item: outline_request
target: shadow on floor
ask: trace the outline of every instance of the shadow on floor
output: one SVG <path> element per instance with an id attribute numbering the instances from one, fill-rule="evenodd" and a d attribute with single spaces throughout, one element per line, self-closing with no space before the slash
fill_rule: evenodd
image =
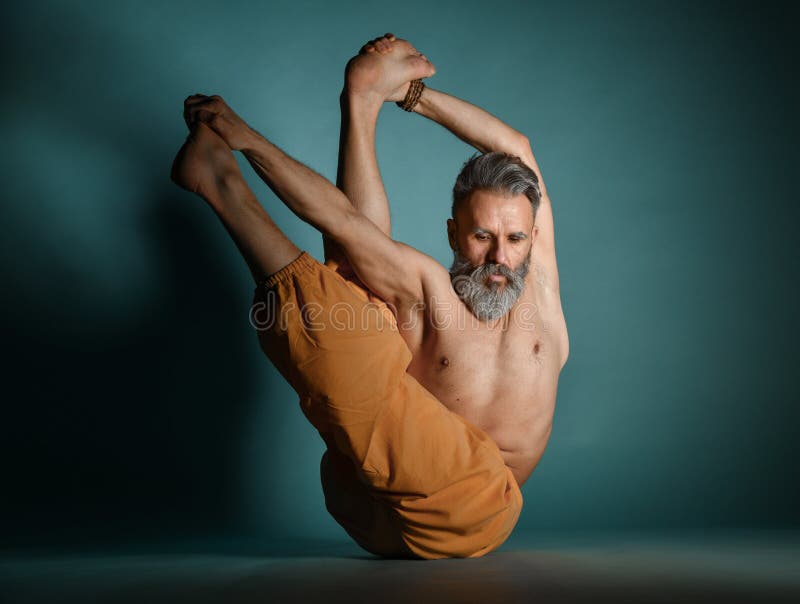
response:
<path id="1" fill-rule="evenodd" d="M 800 597 L 800 540 L 796 534 L 752 533 L 735 535 L 648 537 L 626 535 L 584 538 L 540 539 L 520 535 L 498 552 L 480 559 L 425 561 L 382 560 L 365 554 L 352 544 L 344 542 L 301 542 L 260 544 L 256 542 L 189 543 L 85 553 L 6 552 L 0 560 L 0 589 L 6 602 L 194 602 L 379 602 L 446 603 L 455 602 L 495 603 L 524 602 L 796 602 Z"/>

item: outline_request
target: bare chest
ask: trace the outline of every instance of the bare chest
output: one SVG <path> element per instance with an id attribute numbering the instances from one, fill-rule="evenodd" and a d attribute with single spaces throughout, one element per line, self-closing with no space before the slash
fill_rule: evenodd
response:
<path id="1" fill-rule="evenodd" d="M 529 460 L 541 454 L 550 431 L 562 355 L 559 322 L 560 313 L 549 313 L 539 304 L 521 299 L 505 319 L 492 326 L 479 321 L 459 301 L 428 315 L 422 337 L 408 338 L 414 358 L 407 371 L 446 406 L 489 434 L 505 455 L 522 457 Z"/>

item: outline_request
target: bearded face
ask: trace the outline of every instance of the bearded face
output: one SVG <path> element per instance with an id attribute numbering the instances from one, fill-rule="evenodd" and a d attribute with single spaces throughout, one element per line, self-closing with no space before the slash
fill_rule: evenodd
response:
<path id="1" fill-rule="evenodd" d="M 450 269 L 451 283 L 459 297 L 479 320 L 486 321 L 495 320 L 507 314 L 522 294 L 524 288 L 525 278 L 529 271 L 531 257 L 527 256 L 521 266 L 515 270 L 510 269 L 504 265 L 493 263 L 487 263 L 475 266 L 471 263 L 456 250 L 453 263 Z M 491 275 L 502 275 L 506 281 L 492 280 Z"/>

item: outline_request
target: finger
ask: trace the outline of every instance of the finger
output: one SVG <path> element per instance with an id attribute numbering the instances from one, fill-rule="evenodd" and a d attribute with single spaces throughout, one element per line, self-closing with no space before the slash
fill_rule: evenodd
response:
<path id="1" fill-rule="evenodd" d="M 427 68 L 425 77 L 431 77 L 436 74 L 436 69 L 433 63 L 427 59 L 423 54 L 421 58 L 425 61 L 425 63 Z"/>
<path id="2" fill-rule="evenodd" d="M 197 94 L 189 96 L 185 101 L 186 104 L 193 104 L 204 101 L 209 100 L 215 100 L 219 101 L 223 100 L 221 96 L 217 95 L 210 95 Z"/>
<path id="3" fill-rule="evenodd" d="M 197 110 L 191 121 L 187 121 L 187 125 L 190 131 L 190 137 L 194 136 L 198 129 L 202 127 L 211 128 L 211 122 L 215 119 L 216 115 L 210 111 L 202 110 Z"/>
<path id="4" fill-rule="evenodd" d="M 197 114 L 202 111 L 207 113 L 214 114 L 218 113 L 214 109 L 213 105 L 208 103 L 199 104 L 190 106 L 185 109 L 185 114 L 193 121 L 197 118 Z"/>
<path id="5" fill-rule="evenodd" d="M 195 123 L 207 123 L 214 119 L 215 115 L 213 112 L 203 109 L 198 109 L 195 114 Z"/>
<path id="6" fill-rule="evenodd" d="M 407 74 L 410 79 L 425 78 L 433 76 L 437 71 L 431 62 L 419 56 L 413 56 L 408 59 L 408 70 Z"/>
<path id="7" fill-rule="evenodd" d="M 207 98 L 207 95 L 199 93 L 194 93 L 196 94 L 189 95 L 185 100 L 185 102 L 189 102 L 192 101 L 199 99 Z"/>
<path id="8" fill-rule="evenodd" d="M 187 106 L 184 111 L 185 120 L 190 127 L 198 121 L 208 122 L 217 113 L 215 110 L 215 101 L 212 99 L 206 99 Z"/>
<path id="9" fill-rule="evenodd" d="M 186 98 L 184 102 L 184 106 L 190 106 L 207 100 L 211 98 L 206 95 L 199 94 L 195 94 L 190 96 Z"/>
<path id="10" fill-rule="evenodd" d="M 184 106 L 185 110 L 189 111 L 201 106 L 205 106 L 210 107 L 217 104 L 217 100 L 210 97 L 206 97 L 204 98 L 195 100 L 191 102 L 186 102 Z"/>
<path id="11" fill-rule="evenodd" d="M 186 124 L 190 129 L 193 127 L 194 117 L 191 108 L 196 106 L 200 103 L 206 102 L 208 97 L 200 94 L 196 94 L 189 97 L 184 101 L 183 117 Z"/>

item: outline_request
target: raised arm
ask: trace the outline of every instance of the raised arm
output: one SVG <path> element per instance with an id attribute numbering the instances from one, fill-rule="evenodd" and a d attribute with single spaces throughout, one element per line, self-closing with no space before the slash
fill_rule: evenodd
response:
<path id="1" fill-rule="evenodd" d="M 391 236 L 391 223 L 389 205 L 377 161 L 375 146 L 375 138 L 378 115 L 384 102 L 388 100 L 403 100 L 410 80 L 427 77 L 435 73 L 435 68 L 406 41 L 397 40 L 391 33 L 366 43 L 357 55 L 349 61 L 345 71 L 345 82 L 340 98 L 341 122 L 337 184 L 354 206 L 387 235 Z M 325 238 L 326 257 L 333 258 L 341 264 L 346 263 L 346 258 L 341 258 L 337 247 Z"/>
<path id="2" fill-rule="evenodd" d="M 479 107 L 451 95 L 426 87 L 419 102 L 414 109 L 415 112 L 443 126 L 459 138 L 483 153 L 494 151 L 500 151 L 518 156 L 536 172 L 543 195 L 546 194 L 546 189 L 527 137 L 488 112 Z"/>
<path id="3" fill-rule="evenodd" d="M 375 125 L 381 101 L 401 100 L 405 95 L 408 79 L 427 77 L 436 73 L 429 61 L 408 42 L 388 34 L 367 44 L 348 66 L 344 98 L 348 112 L 348 135 L 342 139 L 340 150 L 340 185 L 354 204 L 376 220 L 388 234 L 389 222 L 388 204 L 375 157 L 374 141 Z M 527 137 L 481 108 L 451 95 L 426 87 L 413 111 L 447 128 L 458 137 L 482 152 L 501 151 L 520 157 L 538 175 L 542 197 L 536 217 L 536 234 L 532 255 L 540 273 L 546 276 L 553 287 L 558 288 L 558 273 L 556 264 L 552 208 L 546 186 Z M 406 62 L 414 65 L 404 73 L 399 66 Z M 400 87 L 394 88 L 402 75 L 405 79 Z M 425 73 L 426 65 L 432 71 Z"/>
<path id="4" fill-rule="evenodd" d="M 526 136 L 479 107 L 448 94 L 426 87 L 419 102 L 414 109 L 415 112 L 445 127 L 456 136 L 482 152 L 499 151 L 519 156 L 538 176 L 542 197 L 535 220 L 537 233 L 532 252 L 533 259 L 541 275 L 547 278 L 551 286 L 558 289 L 559 285 L 555 254 L 554 228 L 551 202 L 539 167 L 534 157 L 529 140 Z"/>

